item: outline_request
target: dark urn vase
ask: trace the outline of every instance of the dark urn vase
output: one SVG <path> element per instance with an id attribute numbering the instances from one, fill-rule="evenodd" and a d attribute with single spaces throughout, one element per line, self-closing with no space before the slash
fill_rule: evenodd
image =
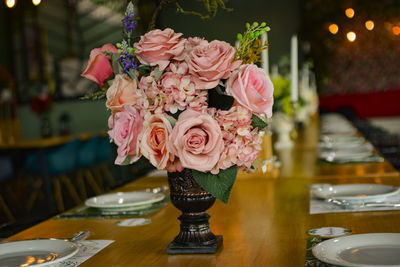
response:
<path id="1" fill-rule="evenodd" d="M 222 236 L 216 236 L 211 232 L 208 221 L 210 217 L 205 211 L 211 207 L 215 202 L 215 198 L 201 187 L 194 179 L 190 169 L 185 169 L 181 172 L 168 173 L 168 179 L 170 190 L 171 203 L 183 213 L 177 218 L 181 221 L 180 228 L 180 232 L 170 244 L 167 250 L 167 254 L 213 254 L 217 252 L 218 248 L 222 246 Z"/>

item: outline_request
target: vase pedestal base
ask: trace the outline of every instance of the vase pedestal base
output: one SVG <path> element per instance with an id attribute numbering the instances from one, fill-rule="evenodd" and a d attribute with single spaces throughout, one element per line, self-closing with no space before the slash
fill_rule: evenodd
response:
<path id="1" fill-rule="evenodd" d="M 223 243 L 223 239 L 222 235 L 216 235 L 216 241 L 218 242 L 211 244 L 207 245 L 195 244 L 189 244 L 185 245 L 174 242 L 170 243 L 169 247 L 168 245 L 167 253 L 171 255 L 178 254 L 214 254 L 221 248 Z"/>

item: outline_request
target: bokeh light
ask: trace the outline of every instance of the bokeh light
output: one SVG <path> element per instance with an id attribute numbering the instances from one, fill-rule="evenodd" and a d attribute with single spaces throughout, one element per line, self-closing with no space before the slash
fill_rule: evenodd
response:
<path id="1" fill-rule="evenodd" d="M 41 2 L 41 0 L 32 0 L 32 3 L 36 6 L 40 4 Z"/>
<path id="2" fill-rule="evenodd" d="M 330 24 L 328 28 L 330 32 L 330 33 L 335 34 L 337 33 L 339 29 L 338 25 L 334 24 Z"/>
<path id="3" fill-rule="evenodd" d="M 350 42 L 354 42 L 356 39 L 356 34 L 353 32 L 348 32 L 347 34 L 347 38 Z"/>
<path id="4" fill-rule="evenodd" d="M 9 8 L 13 8 L 15 6 L 16 2 L 15 0 L 6 0 L 5 2 L 7 7 Z"/>
<path id="5" fill-rule="evenodd" d="M 400 27 L 398 26 L 393 26 L 392 31 L 394 35 L 400 35 Z"/>
<path id="6" fill-rule="evenodd" d="M 369 20 L 365 22 L 365 26 L 367 30 L 371 30 L 370 31 L 374 29 L 374 22 L 371 20 Z"/>
<path id="7" fill-rule="evenodd" d="M 350 8 L 347 8 L 345 11 L 346 16 L 349 18 L 353 18 L 355 14 L 355 13 L 354 9 Z"/>

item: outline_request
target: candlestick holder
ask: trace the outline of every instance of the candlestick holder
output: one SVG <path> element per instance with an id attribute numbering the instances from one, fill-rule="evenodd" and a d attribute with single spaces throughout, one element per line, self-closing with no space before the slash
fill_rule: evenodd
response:
<path id="1" fill-rule="evenodd" d="M 292 117 L 293 121 L 294 127 L 293 127 L 295 131 L 296 132 L 292 133 L 292 137 L 295 138 L 297 137 L 297 131 L 302 129 L 303 128 L 303 124 L 298 118 L 297 110 L 299 103 L 298 105 L 298 101 L 293 101 L 292 99 L 291 103 L 293 111 Z"/>

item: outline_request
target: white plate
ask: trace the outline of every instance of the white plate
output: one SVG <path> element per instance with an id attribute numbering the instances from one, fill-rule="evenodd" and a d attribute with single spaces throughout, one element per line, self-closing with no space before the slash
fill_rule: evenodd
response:
<path id="1" fill-rule="evenodd" d="M 69 241 L 53 239 L 41 239 L 38 240 L 14 241 L 0 244 L 0 265 L 3 266 L 47 266 L 51 265 L 54 266 L 76 254 L 79 249 L 77 244 Z"/>
<path id="2" fill-rule="evenodd" d="M 400 266 L 400 233 L 374 233 L 372 234 L 363 234 L 353 235 L 331 239 L 321 242 L 312 248 L 312 252 L 315 257 L 324 262 L 341 266 L 360 267 L 362 266 L 367 267 Z"/>
<path id="3" fill-rule="evenodd" d="M 85 205 L 91 207 L 103 209 L 117 209 L 132 210 L 145 208 L 149 206 L 153 203 L 158 202 L 164 199 L 165 195 L 161 193 L 144 192 L 138 191 L 132 192 L 121 192 L 109 194 L 106 194 L 90 198 L 85 201 Z"/>
<path id="4" fill-rule="evenodd" d="M 400 187 L 396 186 L 387 185 L 379 184 L 345 184 L 343 185 L 327 185 L 319 187 L 313 188 L 313 192 L 314 196 L 324 199 L 336 199 L 350 202 L 351 201 L 355 202 L 356 201 L 362 202 L 365 201 L 375 201 L 382 200 L 388 197 L 400 193 Z"/>
<path id="5" fill-rule="evenodd" d="M 351 147 L 328 151 L 324 151 L 320 152 L 320 157 L 326 159 L 330 161 L 339 160 L 348 160 L 361 159 L 372 156 L 373 154 L 373 146 L 367 143 L 364 144 L 364 145 L 356 147 Z"/>

